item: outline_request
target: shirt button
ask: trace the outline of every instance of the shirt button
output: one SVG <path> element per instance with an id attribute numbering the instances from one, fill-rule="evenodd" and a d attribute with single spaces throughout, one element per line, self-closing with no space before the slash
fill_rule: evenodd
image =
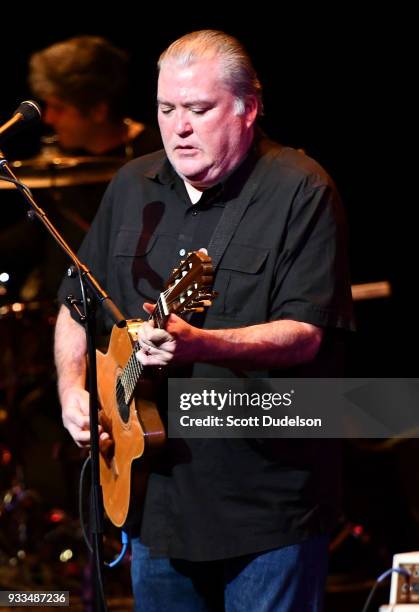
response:
<path id="1" fill-rule="evenodd" d="M 179 254 L 181 257 L 185 256 L 186 252 L 186 250 L 184 249 L 180 249 Z"/>
<path id="2" fill-rule="evenodd" d="M 199 213 L 198 212 L 197 210 L 193 210 L 192 213 L 193 216 L 195 216 Z"/>

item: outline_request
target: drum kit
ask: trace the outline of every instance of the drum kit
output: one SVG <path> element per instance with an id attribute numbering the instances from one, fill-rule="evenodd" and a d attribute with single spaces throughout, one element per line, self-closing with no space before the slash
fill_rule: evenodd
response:
<path id="1" fill-rule="evenodd" d="M 31 292 L 27 281 L 16 287 L 12 284 L 14 266 L 20 270 L 26 266 L 27 277 L 34 278 L 32 267 L 35 256 L 25 239 L 28 234 L 27 220 L 20 221 L 23 228 L 22 237 L 11 241 L 12 230 L 17 226 L 12 207 L 7 207 L 7 199 L 15 188 L 12 182 L 0 181 L 0 198 L 6 200 L 3 216 L 6 226 L 0 228 L 0 515 L 0 557 L 10 569 L 13 564 L 25 563 L 18 556 L 25 557 L 52 527 L 51 522 L 45 518 L 53 506 L 61 508 L 64 517 L 75 512 L 77 481 L 69 482 L 80 465 L 81 458 L 78 450 L 65 433 L 60 421 L 52 352 L 52 339 L 57 307 L 51 294 L 43 294 L 38 285 Z M 20 181 L 30 189 L 39 205 L 54 217 L 54 207 L 66 207 L 67 217 L 75 192 L 81 200 L 85 189 L 90 198 L 97 196 L 99 200 L 108 183 L 125 160 L 113 157 L 64 156 L 49 146 L 38 156 L 28 160 L 10 162 L 10 166 Z M 53 240 L 42 228 L 36 228 L 44 242 Z M 74 250 L 78 248 L 66 234 L 64 229 L 60 229 Z M 33 519 L 35 512 L 40 517 L 35 527 Z M 80 224 L 79 230 L 85 232 L 87 225 Z M 22 265 L 21 255 L 24 251 L 26 260 Z M 18 211 L 27 209 L 24 201 Z"/>

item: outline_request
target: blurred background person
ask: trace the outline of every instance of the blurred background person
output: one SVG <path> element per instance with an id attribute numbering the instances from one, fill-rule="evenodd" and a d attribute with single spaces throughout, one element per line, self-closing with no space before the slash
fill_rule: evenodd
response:
<path id="1" fill-rule="evenodd" d="M 156 129 L 127 117 L 129 86 L 129 58 L 126 52 L 117 48 L 102 37 L 85 35 L 71 38 L 54 44 L 32 55 L 29 62 L 29 85 L 34 96 L 44 103 L 44 122 L 54 130 L 60 148 L 65 152 L 80 155 L 110 155 L 129 159 L 161 148 L 160 135 Z"/>

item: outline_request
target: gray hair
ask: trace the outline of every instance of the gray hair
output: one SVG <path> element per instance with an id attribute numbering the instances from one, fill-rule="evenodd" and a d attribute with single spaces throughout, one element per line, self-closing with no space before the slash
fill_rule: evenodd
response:
<path id="1" fill-rule="evenodd" d="M 168 60 L 173 60 L 180 65 L 188 65 L 203 59 L 219 58 L 221 63 L 223 80 L 236 98 L 236 114 L 243 114 L 245 110 L 245 102 L 247 97 L 251 95 L 256 96 L 258 107 L 258 115 L 263 115 L 262 87 L 247 51 L 237 39 L 221 31 L 213 30 L 202 30 L 189 33 L 174 41 L 161 55 L 158 61 L 158 67 L 159 71 Z"/>

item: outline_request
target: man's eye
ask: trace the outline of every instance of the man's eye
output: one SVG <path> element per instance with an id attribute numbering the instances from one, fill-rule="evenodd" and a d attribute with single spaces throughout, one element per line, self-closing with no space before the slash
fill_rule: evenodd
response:
<path id="1" fill-rule="evenodd" d="M 192 113 L 195 114 L 203 114 L 208 110 L 205 108 L 191 108 Z"/>
<path id="2" fill-rule="evenodd" d="M 167 107 L 161 107 L 160 110 L 162 113 L 166 115 L 170 113 L 171 111 L 172 113 L 173 108 Z"/>

